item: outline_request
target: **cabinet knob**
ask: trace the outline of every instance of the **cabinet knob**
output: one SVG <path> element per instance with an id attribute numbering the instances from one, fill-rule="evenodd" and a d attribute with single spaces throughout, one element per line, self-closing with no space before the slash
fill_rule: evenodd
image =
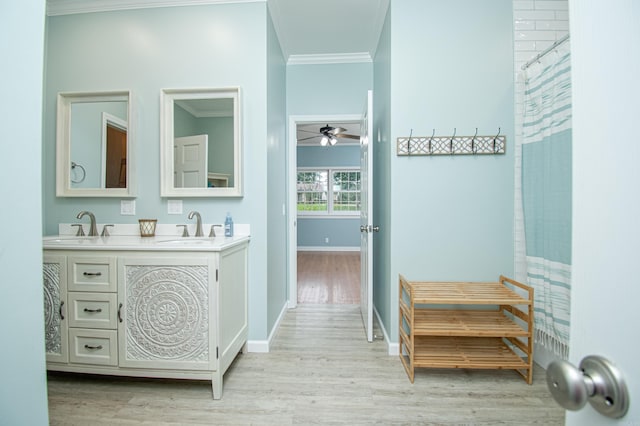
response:
<path id="1" fill-rule="evenodd" d="M 592 355 L 584 358 L 580 363 L 579 369 L 566 361 L 555 361 L 550 364 L 547 370 L 546 377 L 548 389 L 557 403 L 567 410 L 579 410 L 588 402 L 602 415 L 612 418 L 621 418 L 626 414 L 629 406 L 629 397 L 627 388 L 620 371 L 613 364 L 603 357 Z"/>

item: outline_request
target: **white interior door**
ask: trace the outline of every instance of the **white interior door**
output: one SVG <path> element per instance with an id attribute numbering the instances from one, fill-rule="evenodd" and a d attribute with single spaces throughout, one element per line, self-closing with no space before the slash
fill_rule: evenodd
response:
<path id="1" fill-rule="evenodd" d="M 208 135 L 196 135 L 192 136 L 175 138 L 174 147 L 174 188 L 207 188 L 207 169 L 208 147 Z"/>
<path id="2" fill-rule="evenodd" d="M 360 296 L 361 312 L 368 342 L 373 340 L 373 236 L 374 227 L 373 220 L 373 148 L 371 143 L 373 132 L 372 109 L 372 91 L 368 91 L 366 105 L 361 125 L 360 150 L 361 182 L 361 218 L 360 222 L 361 240 L 361 283 Z"/>
<path id="3" fill-rule="evenodd" d="M 580 411 L 567 411 L 566 425 L 640 425 L 640 365 L 638 361 L 640 346 L 638 327 L 640 323 L 640 281 L 638 273 L 638 256 L 640 252 L 640 200 L 638 189 L 640 146 L 630 135 L 636 132 L 640 107 L 640 84 L 637 76 L 640 65 L 640 51 L 621 41 L 640 42 L 640 8 L 636 1 L 608 2 L 570 0 L 573 97 L 573 180 L 572 265 L 570 362 L 576 366 L 587 355 L 602 355 L 619 368 L 628 388 L 630 399 L 629 410 L 625 417 L 615 420 L 602 416 L 588 404 Z M 601 25 L 592 25 L 595 15 Z M 608 141 L 615 143 L 615 148 L 608 145 Z M 610 67 L 613 60 L 617 66 Z"/>

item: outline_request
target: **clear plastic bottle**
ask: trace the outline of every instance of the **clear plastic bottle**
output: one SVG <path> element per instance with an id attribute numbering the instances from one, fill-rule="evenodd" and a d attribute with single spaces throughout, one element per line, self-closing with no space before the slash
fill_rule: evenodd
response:
<path id="1" fill-rule="evenodd" d="M 228 211 L 227 213 L 224 226 L 225 237 L 232 237 L 234 232 L 234 229 L 233 220 L 230 213 Z"/>

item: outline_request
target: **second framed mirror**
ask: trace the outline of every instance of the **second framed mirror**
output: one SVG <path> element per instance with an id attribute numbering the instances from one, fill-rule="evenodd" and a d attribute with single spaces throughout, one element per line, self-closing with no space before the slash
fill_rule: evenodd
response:
<path id="1" fill-rule="evenodd" d="M 242 144 L 240 120 L 240 88 L 206 88 L 204 89 L 163 89 L 161 93 L 161 193 L 162 197 L 242 197 Z"/>

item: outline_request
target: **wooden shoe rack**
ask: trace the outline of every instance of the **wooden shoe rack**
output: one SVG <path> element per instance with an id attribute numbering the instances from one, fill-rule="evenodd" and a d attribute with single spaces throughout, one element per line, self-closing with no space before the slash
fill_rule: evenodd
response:
<path id="1" fill-rule="evenodd" d="M 519 373 L 528 384 L 532 384 L 533 350 L 533 288 L 500 275 L 499 282 L 422 282 L 408 281 L 400 274 L 399 281 L 399 322 L 400 358 L 412 384 L 416 368 L 513 369 Z"/>

